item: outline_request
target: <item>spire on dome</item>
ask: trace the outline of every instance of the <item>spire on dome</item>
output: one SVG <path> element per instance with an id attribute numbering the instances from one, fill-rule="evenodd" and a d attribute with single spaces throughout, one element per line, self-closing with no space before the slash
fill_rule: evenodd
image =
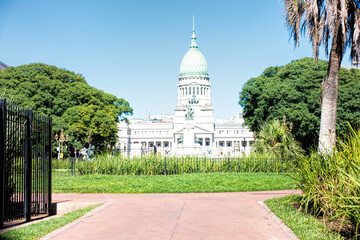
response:
<path id="1" fill-rule="evenodd" d="M 194 27 L 194 14 L 193 17 L 193 31 L 191 39 L 191 43 L 190 48 L 198 48 L 197 44 L 196 43 L 196 37 Z"/>

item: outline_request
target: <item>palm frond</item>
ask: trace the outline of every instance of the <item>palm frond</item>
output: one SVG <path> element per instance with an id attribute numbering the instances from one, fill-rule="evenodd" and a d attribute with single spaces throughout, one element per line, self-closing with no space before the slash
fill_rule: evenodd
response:
<path id="1" fill-rule="evenodd" d="M 306 33 L 309 40 L 312 44 L 313 48 L 313 53 L 315 61 L 318 59 L 320 45 L 324 45 L 325 55 L 329 56 L 329 45 L 333 40 L 334 34 L 341 37 L 342 42 L 345 43 L 343 51 L 345 51 L 347 47 L 350 47 L 350 58 L 357 62 L 360 60 L 360 16 L 359 1 L 353 0 L 284 0 L 285 8 L 284 8 L 286 24 L 289 29 L 290 34 L 294 41 L 295 47 L 300 45 L 300 35 Z"/>

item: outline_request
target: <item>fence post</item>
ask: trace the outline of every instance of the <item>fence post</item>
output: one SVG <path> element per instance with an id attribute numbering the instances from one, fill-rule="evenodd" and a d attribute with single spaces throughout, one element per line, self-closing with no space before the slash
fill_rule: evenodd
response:
<path id="1" fill-rule="evenodd" d="M 25 202 L 24 206 L 25 218 L 27 222 L 31 220 L 31 203 L 32 191 L 31 187 L 32 183 L 32 141 L 31 137 L 32 133 L 32 110 L 30 109 L 26 109 L 25 112 L 26 123 L 25 130 L 25 197 Z"/>
<path id="2" fill-rule="evenodd" d="M 71 175 L 74 176 L 75 176 L 75 158 L 71 158 Z"/>
<path id="3" fill-rule="evenodd" d="M 228 157 L 228 163 L 227 161 L 228 165 L 228 173 L 229 171 L 229 165 L 230 157 Z"/>
<path id="4" fill-rule="evenodd" d="M 6 147 L 5 149 L 6 125 L 6 100 L 4 99 L 0 99 L 0 151 L 0 228 L 4 227 L 3 226 L 4 216 L 4 197 L 5 171 L 5 153 Z"/>
<path id="5" fill-rule="evenodd" d="M 166 156 L 164 159 L 164 175 L 166 175 Z"/>
<path id="6" fill-rule="evenodd" d="M 54 212 L 53 213 L 52 202 L 52 119 L 50 116 L 48 119 L 48 126 L 49 124 L 48 131 L 48 150 L 47 148 L 48 153 L 48 157 L 49 165 L 48 163 L 49 168 L 48 177 L 48 213 L 49 215 L 53 215 L 56 213 Z M 53 210 L 55 211 L 57 210 Z"/>

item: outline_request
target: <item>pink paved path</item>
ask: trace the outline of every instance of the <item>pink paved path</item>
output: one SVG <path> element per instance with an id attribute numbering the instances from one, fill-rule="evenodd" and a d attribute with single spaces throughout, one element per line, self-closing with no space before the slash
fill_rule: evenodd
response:
<path id="1" fill-rule="evenodd" d="M 124 239 L 129 240 L 133 239 L 160 240 L 204 239 L 208 240 L 215 239 L 293 239 L 270 215 L 258 202 L 269 198 L 287 195 L 295 192 L 291 191 L 250 192 L 238 193 L 196 193 L 174 194 L 53 194 L 53 202 L 93 202 L 106 203 L 101 208 L 60 230 L 58 234 L 48 235 L 46 239 Z"/>

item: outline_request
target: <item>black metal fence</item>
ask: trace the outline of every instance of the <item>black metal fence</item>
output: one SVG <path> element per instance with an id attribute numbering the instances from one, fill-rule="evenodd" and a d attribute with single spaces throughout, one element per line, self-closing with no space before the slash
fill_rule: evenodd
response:
<path id="1" fill-rule="evenodd" d="M 7 103 L 5 99 L 0 99 L 0 177 L 0 228 L 7 221 L 24 218 L 26 221 L 30 221 L 32 215 L 45 214 L 50 214 L 51 198 L 51 127 L 52 125 L 51 118 L 45 117 L 35 113 L 30 109 L 22 109 L 13 104 Z"/>
<path id="2" fill-rule="evenodd" d="M 294 165 L 292 159 L 271 158 L 237 157 L 209 158 L 201 157 L 166 157 L 150 156 L 135 158 L 126 158 L 119 156 L 112 156 L 108 157 L 100 156 L 90 160 L 85 160 L 72 158 L 64 159 L 53 159 L 52 168 L 53 166 L 53 175 L 73 175 L 100 174 L 123 175 L 169 175 L 187 173 L 200 173 L 223 172 L 255 172 L 278 173 L 290 172 L 294 171 Z"/>

